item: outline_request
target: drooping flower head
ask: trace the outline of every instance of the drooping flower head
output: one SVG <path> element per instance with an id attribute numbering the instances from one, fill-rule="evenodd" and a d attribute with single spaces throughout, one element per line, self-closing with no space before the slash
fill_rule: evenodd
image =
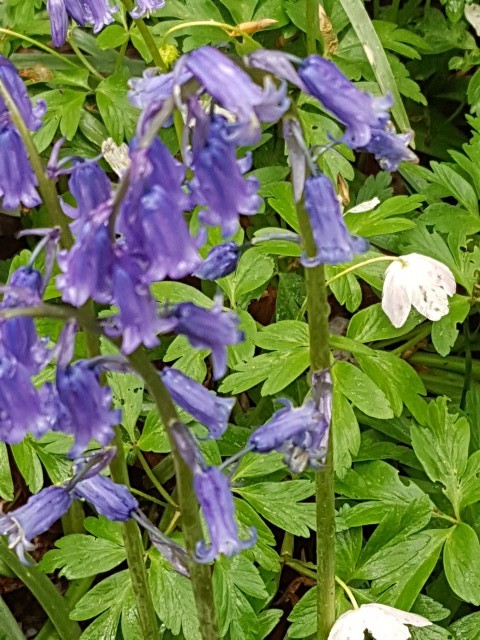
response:
<path id="1" fill-rule="evenodd" d="M 394 327 L 399 328 L 406 322 L 412 306 L 418 310 L 421 314 L 430 320 L 437 321 L 449 312 L 448 296 L 453 296 L 456 290 L 456 285 L 454 276 L 448 267 L 442 263 L 430 257 L 415 253 L 400 256 L 398 261 L 392 262 L 386 270 L 382 298 L 382 308 L 392 323 Z"/>
<path id="2" fill-rule="evenodd" d="M 18 109 L 27 127 L 32 131 L 37 131 L 42 125 L 42 118 L 46 111 L 46 103 L 42 101 L 37 102 L 35 108 L 28 96 L 26 87 L 13 64 L 4 56 L 0 55 L 0 78 L 5 86 Z M 2 129 L 9 120 L 7 108 L 2 98 L 0 98 L 0 120 Z"/>
<path id="3" fill-rule="evenodd" d="M 307 178 L 305 185 L 305 193 L 304 200 L 317 250 L 316 256 L 312 257 L 302 256 L 302 263 L 306 266 L 313 266 L 320 263 L 337 264 L 351 261 L 355 254 L 365 252 L 368 248 L 368 242 L 363 238 L 350 234 L 343 219 L 339 202 L 332 183 L 323 173 L 319 175 Z"/>
<path id="4" fill-rule="evenodd" d="M 235 398 L 222 398 L 207 389 L 202 385 L 175 369 L 165 368 L 161 373 L 162 380 L 174 401 L 209 430 L 209 438 L 218 439 L 227 429 L 229 417 L 235 402 Z"/>
<path id="5" fill-rule="evenodd" d="M 0 514 L 0 535 L 7 535 L 9 548 L 13 549 L 24 564 L 30 564 L 25 557 L 25 553 L 34 549 L 32 542 L 33 538 L 45 532 L 59 519 L 66 513 L 72 502 L 72 498 L 64 488 L 57 486 L 51 486 L 44 489 L 37 494 L 30 497 L 25 505 L 11 512 L 4 514 Z"/>
<path id="6" fill-rule="evenodd" d="M 384 130 L 377 129 L 373 129 L 370 141 L 365 147 L 365 150 L 373 154 L 383 170 L 390 171 L 396 171 L 400 163 L 404 161 L 414 163 L 419 161 L 414 152 L 408 147 L 413 137 L 413 132 L 397 134 L 392 124 L 388 123 Z"/>
<path id="7" fill-rule="evenodd" d="M 209 544 L 205 541 L 201 541 L 197 544 L 196 553 L 196 561 L 202 563 L 209 563 L 222 554 L 231 556 L 255 545 L 256 537 L 255 532 L 252 528 L 250 538 L 244 541 L 240 540 L 238 528 L 234 515 L 234 503 L 228 479 L 218 467 L 208 467 L 204 460 L 187 428 L 180 423 L 176 423 L 172 429 L 175 438 L 180 452 L 186 463 L 192 467 L 194 479 L 194 489 L 205 519 L 209 536 Z"/>
<path id="8" fill-rule="evenodd" d="M 164 7 L 165 5 L 165 0 L 136 0 L 136 5 L 134 9 L 130 13 L 133 19 L 137 19 L 145 17 L 149 17 L 151 13 Z"/>
<path id="9" fill-rule="evenodd" d="M 29 209 L 40 204 L 41 200 L 36 189 L 37 181 L 28 159 L 25 146 L 17 130 L 10 122 L 0 115 L 0 198 L 4 209 L 11 210 L 23 205 Z"/>
<path id="10" fill-rule="evenodd" d="M 239 318 L 234 312 L 222 312 L 221 304 L 217 304 L 210 310 L 199 307 L 192 303 L 181 303 L 165 313 L 165 318 L 171 321 L 171 328 L 178 333 L 186 336 L 193 347 L 200 349 L 210 349 L 212 354 L 214 378 L 218 379 L 225 374 L 227 362 L 226 346 L 240 343 L 244 338 L 243 332 L 238 330 Z"/>
<path id="11" fill-rule="evenodd" d="M 94 33 L 98 33 L 101 29 L 114 21 L 113 15 L 118 9 L 118 5 L 112 6 L 108 0 L 47 0 L 47 10 L 49 14 L 50 20 L 52 40 L 55 46 L 62 46 L 65 42 L 68 29 L 68 19 L 71 18 L 81 26 L 92 24 Z"/>
<path id="12" fill-rule="evenodd" d="M 372 130 L 383 130 L 389 119 L 389 109 L 393 103 L 392 95 L 377 98 L 368 93 L 359 90 L 339 69 L 335 63 L 315 54 L 307 57 L 298 68 L 298 73 L 308 92 L 317 99 L 341 122 L 347 127 L 343 140 L 347 145 L 356 148 L 364 147 L 369 143 L 372 136 Z"/>
<path id="13" fill-rule="evenodd" d="M 226 276 L 234 272 L 236 268 L 241 251 L 241 248 L 235 242 L 231 241 L 213 247 L 209 252 L 204 261 L 196 271 L 194 275 L 204 280 L 215 280 Z"/>
<path id="14" fill-rule="evenodd" d="M 127 521 L 132 517 L 132 513 L 137 510 L 139 506 L 137 501 L 125 485 L 115 483 L 110 478 L 100 475 L 96 475 L 92 477 L 82 480 L 75 485 L 72 491 L 73 497 L 85 500 L 92 504 L 97 512 L 112 521 Z"/>

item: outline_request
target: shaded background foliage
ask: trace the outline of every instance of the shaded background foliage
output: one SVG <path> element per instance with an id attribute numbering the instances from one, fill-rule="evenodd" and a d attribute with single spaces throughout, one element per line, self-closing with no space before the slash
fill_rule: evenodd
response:
<path id="1" fill-rule="evenodd" d="M 364 20 L 352 1 L 324 0 L 319 42 L 344 72 L 363 89 L 378 93 L 392 77 L 400 97 L 392 113 L 399 128 L 413 127 L 420 165 L 403 165 L 394 174 L 380 173 L 372 158 L 339 145 L 320 156 L 320 168 L 339 186 L 351 232 L 370 238 L 371 251 L 353 262 L 376 257 L 382 252 L 424 254 L 449 265 L 459 286 L 446 317 L 433 324 L 413 311 L 404 327 L 394 329 L 378 303 L 386 263 L 371 263 L 331 283 L 331 344 L 338 362 L 332 370 L 335 386 L 333 418 L 337 477 L 337 573 L 361 603 L 377 601 L 427 616 L 436 626 L 412 630 L 412 638 L 474 640 L 480 636 L 480 368 L 474 357 L 479 349 L 478 306 L 480 159 L 480 50 L 477 45 L 480 5 L 459 0 L 366 3 L 372 22 Z M 315 632 L 313 472 L 291 477 L 278 454 L 246 455 L 232 477 L 241 527 L 256 526 L 260 538 L 252 550 L 216 562 L 213 577 L 223 635 L 233 640 L 271 638 L 304 638 Z M 108 136 L 118 144 L 131 138 L 139 112 L 127 100 L 127 81 L 153 62 L 137 30 L 121 11 L 117 21 L 97 35 L 75 28 L 59 58 L 42 51 L 26 37 L 48 44 L 50 28 L 43 1 L 8 0 L 0 5 L 1 49 L 21 71 L 31 95 L 48 103 L 45 125 L 33 137 L 46 158 L 53 141 L 65 135 L 68 153 L 94 158 Z M 239 313 L 247 341 L 228 349 L 229 372 L 217 391 L 238 396 L 231 427 L 218 442 L 204 442 L 203 453 L 212 464 L 240 450 L 252 429 L 271 417 L 278 396 L 300 405 L 307 391 L 306 374 L 309 362 L 303 271 L 299 263 L 300 250 L 278 240 L 245 251 L 234 274 L 218 281 L 227 305 Z M 85 532 L 63 536 L 59 527 L 40 540 L 39 565 L 64 587 L 82 583 L 86 591 L 73 604 L 72 618 L 84 622 L 83 639 L 137 638 L 135 610 L 119 525 L 90 515 L 85 521 Z M 225 45 L 242 55 L 252 44 L 215 27 L 187 25 L 194 20 L 213 20 L 233 25 L 268 18 L 277 21 L 253 36 L 260 45 L 304 56 L 305 13 L 303 0 L 170 0 L 151 20 L 151 30 L 168 66 L 175 56 L 204 44 Z M 175 513 L 158 503 L 157 482 L 173 489 L 168 440 L 152 402 L 136 377 L 109 373 L 116 406 L 123 408 L 123 433 L 135 489 L 147 495 L 144 505 L 164 528 L 175 530 Z M 245 219 L 234 239 L 239 245 L 269 227 L 298 230 L 283 140 L 276 127 L 267 127 L 253 151 L 253 170 L 266 204 L 257 216 Z M 63 481 L 69 473 L 65 456 L 71 442 L 60 434 L 49 434 L 39 442 L 29 439 L 15 446 L 0 445 L 0 494 L 5 501 L 23 501 L 46 483 Z M 164 638 L 198 639 L 192 592 L 187 579 L 175 574 L 156 551 L 150 553 L 149 578 Z M 184 337 L 165 339 L 152 356 L 160 368 L 164 362 L 215 389 L 206 353 L 192 348 Z M 211 306 L 216 286 L 190 278 L 182 282 L 162 282 L 151 287 L 157 300 Z M 322 146 L 341 133 L 337 124 L 311 99 L 303 95 L 297 107 L 310 146 Z M 2 229 L 49 225 L 42 207 L 37 211 L 18 211 L 14 219 L 2 216 Z M 29 259 L 28 245 L 21 252 L 11 239 L 0 264 L 1 280 Z M 0 564 L 2 590 L 8 602 L 19 585 Z M 55 340 L 60 326 L 51 320 L 38 320 L 39 331 Z M 180 152 L 174 128 L 162 130 L 161 137 L 174 154 Z M 376 197 L 380 202 L 373 210 L 348 214 L 348 208 Z M 341 587 L 336 599 L 339 614 L 350 606 Z M 204 251 L 221 242 L 219 231 L 212 229 Z M 201 436 L 203 428 L 185 414 L 181 416 Z M 345 269 L 341 266 L 327 267 L 328 279 Z M 47 290 L 46 300 L 59 296 L 53 284 Z M 385 56 L 371 48 L 374 34 Z M 76 357 L 86 355 L 78 340 Z M 16 612 L 27 630 L 25 612 Z M 164 39 L 169 28 L 182 27 Z"/>

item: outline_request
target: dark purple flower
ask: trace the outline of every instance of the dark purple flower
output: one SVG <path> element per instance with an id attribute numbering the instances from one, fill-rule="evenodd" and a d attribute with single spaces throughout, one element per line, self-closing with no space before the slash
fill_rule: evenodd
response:
<path id="1" fill-rule="evenodd" d="M 305 208 L 309 216 L 311 228 L 317 249 L 317 254 L 313 257 L 302 256 L 302 265 L 309 267 L 322 263 L 333 264 L 338 264 L 351 261 L 355 254 L 367 251 L 369 243 L 363 238 L 351 235 L 348 230 L 343 219 L 339 202 L 332 183 L 324 174 L 316 176 L 307 178 L 305 185 Z"/>
<path id="2" fill-rule="evenodd" d="M 46 387 L 37 391 L 31 381 L 31 371 L 14 358 L 4 353 L 0 358 L 0 440 L 10 444 L 20 443 L 28 432 L 38 437 L 51 428 L 54 420 L 54 414 L 51 408 Z"/>
<path id="3" fill-rule="evenodd" d="M 369 143 L 365 146 L 364 150 L 373 154 L 378 161 L 382 170 L 392 171 L 396 171 L 400 163 L 404 161 L 411 162 L 418 162 L 418 158 L 412 150 L 408 148 L 413 136 L 412 132 L 401 134 L 397 134 L 393 126 L 389 124 L 384 130 L 372 130 L 372 135 Z"/>
<path id="4" fill-rule="evenodd" d="M 228 125 L 224 117 L 216 116 L 211 120 L 207 139 L 199 149 L 194 143 L 192 165 L 196 175 L 190 184 L 195 204 L 207 207 L 199 212 L 200 221 L 211 226 L 221 226 L 224 237 L 230 237 L 237 231 L 239 224 L 239 214 L 255 214 L 261 205 L 262 199 L 257 193 L 259 186 L 258 180 L 254 177 L 244 178 L 242 174 L 249 168 L 250 156 L 239 162 L 236 157 L 236 145 L 229 139 Z"/>
<path id="5" fill-rule="evenodd" d="M 234 272 L 237 266 L 238 260 L 240 255 L 241 249 L 236 243 L 231 241 L 216 246 L 211 249 L 200 267 L 196 270 L 194 275 L 205 280 L 215 280 L 226 276 Z"/>
<path id="6" fill-rule="evenodd" d="M 281 51 L 276 50 L 258 49 L 247 56 L 248 66 L 266 71 L 277 77 L 287 81 L 305 91 L 306 90 L 300 77 L 291 61 L 291 57 Z"/>
<path id="7" fill-rule="evenodd" d="M 130 12 L 130 15 L 135 19 L 146 17 L 150 17 L 151 13 L 164 7 L 165 3 L 165 0 L 136 0 L 136 5 L 133 11 Z"/>
<path id="8" fill-rule="evenodd" d="M 73 207 L 65 206 L 65 211 L 69 217 L 82 221 L 85 219 L 90 220 L 97 209 L 105 206 L 112 196 L 112 191 L 111 184 L 106 174 L 99 166 L 96 162 L 86 161 L 79 161 L 74 166 L 69 181 L 69 189 L 77 203 L 78 209 L 74 209 Z M 72 228 L 75 234 L 77 227 L 73 226 Z"/>
<path id="9" fill-rule="evenodd" d="M 11 355 L 26 368 L 32 375 L 37 374 L 46 363 L 50 355 L 46 347 L 46 340 L 39 339 L 33 317 L 17 317 L 0 322 L 0 340 L 7 354 Z M 4 287 L 4 298 L 0 306 L 2 309 L 18 307 L 35 306 L 41 302 L 41 294 L 43 287 L 43 278 L 38 270 L 28 266 L 17 269 L 12 275 L 8 286 Z"/>
<path id="10" fill-rule="evenodd" d="M 166 314 L 166 318 L 174 321 L 171 326 L 177 333 L 185 335 L 193 347 L 200 349 L 210 349 L 212 353 L 214 378 L 218 379 L 225 374 L 227 357 L 226 350 L 227 345 L 234 345 L 244 340 L 244 333 L 238 330 L 239 318 L 234 312 L 222 312 L 221 305 L 217 304 L 210 310 L 199 307 L 192 303 L 180 303 L 170 312 Z"/>
<path id="11" fill-rule="evenodd" d="M 198 542 L 196 550 L 196 561 L 202 563 L 209 563 L 222 554 L 229 557 L 253 546 L 256 541 L 256 532 L 251 528 L 249 539 L 242 541 L 239 537 L 238 527 L 235 520 L 233 497 L 230 488 L 228 479 L 217 467 L 210 467 L 205 469 L 197 468 L 194 472 L 194 490 L 203 512 L 209 535 L 209 544 L 204 541 Z"/>
<path id="12" fill-rule="evenodd" d="M 109 303 L 112 298 L 112 275 L 114 254 L 108 228 L 104 225 L 98 225 L 93 222 L 85 222 L 82 226 L 82 230 L 71 249 L 60 251 L 57 258 L 59 266 L 63 273 L 56 278 L 56 285 L 62 293 L 62 299 L 72 305 L 78 307 L 82 306 L 90 297 L 100 303 Z"/>
<path id="13" fill-rule="evenodd" d="M 174 401 L 197 420 L 209 429 L 209 438 L 217 439 L 224 433 L 228 425 L 228 419 L 235 403 L 235 398 L 222 398 L 207 389 L 202 385 L 186 376 L 176 369 L 166 368 L 161 373 L 162 380 Z"/>
<path id="14" fill-rule="evenodd" d="M 133 496 L 127 486 L 114 483 L 110 478 L 100 475 L 95 476 L 76 483 L 72 492 L 73 497 L 83 499 L 91 503 L 98 513 L 113 521 L 127 521 L 132 517 L 132 513 L 137 510 L 139 506 L 137 501 Z"/>
<path id="15" fill-rule="evenodd" d="M 383 129 L 389 120 L 389 109 L 392 105 L 393 99 L 391 95 L 377 98 L 368 93 L 360 91 L 338 68 L 335 63 L 315 54 L 307 57 L 299 67 L 298 72 L 308 92 L 320 101 L 325 108 L 347 127 L 343 140 L 347 145 L 353 148 L 365 147 L 370 141 L 372 134 L 372 129 Z"/>
<path id="16" fill-rule="evenodd" d="M 47 0 L 47 11 L 49 15 L 52 40 L 55 47 L 59 47 L 63 45 L 66 40 L 69 22 L 69 17 L 66 9 L 64 0 Z"/>
<path id="17" fill-rule="evenodd" d="M 9 548 L 14 550 L 23 564 L 30 564 L 25 557 L 25 553 L 35 548 L 32 542 L 33 538 L 45 532 L 60 518 L 66 513 L 72 502 L 72 498 L 64 488 L 57 486 L 51 486 L 44 489 L 37 494 L 30 497 L 25 505 L 7 514 L 0 514 L 0 535 L 7 535 Z"/>
<path id="18" fill-rule="evenodd" d="M 276 121 L 288 108 L 290 103 L 286 95 L 286 88 L 285 83 L 277 89 L 271 81 L 264 90 L 258 85 L 236 64 L 229 58 L 213 47 L 204 46 L 190 52 L 181 58 L 177 64 L 177 73 L 187 69 L 214 99 L 218 103 L 233 114 L 236 118 L 236 122 L 229 126 L 231 136 L 237 144 L 248 145 L 258 141 L 261 134 L 259 121 Z"/>
<path id="19" fill-rule="evenodd" d="M 294 408 L 288 400 L 284 399 L 279 400 L 285 407 L 273 414 L 272 418 L 266 423 L 255 431 L 249 438 L 247 445 L 253 447 L 253 450 L 261 453 L 265 453 L 279 449 L 285 442 L 290 440 L 294 437 L 316 427 L 321 416 L 318 411 L 316 404 L 313 400 L 307 400 L 304 405 L 298 408 Z"/>
<path id="20" fill-rule="evenodd" d="M 92 438 L 104 446 L 108 445 L 114 436 L 113 427 L 121 421 L 121 410 L 111 410 L 112 393 L 109 387 L 103 387 L 100 383 L 100 374 L 94 362 L 83 360 L 64 366 L 61 355 L 57 368 L 56 379 L 56 401 L 58 414 L 54 430 L 73 435 L 75 442 L 68 456 L 73 458 L 83 453 Z"/>
<path id="21" fill-rule="evenodd" d="M 7 210 L 16 209 L 21 204 L 28 208 L 34 207 L 42 202 L 36 190 L 37 181 L 28 159 L 25 146 L 17 130 L 14 126 L 0 117 L 0 198 L 3 198 L 2 207 Z"/>
<path id="22" fill-rule="evenodd" d="M 34 108 L 28 95 L 26 87 L 13 64 L 6 58 L 0 55 L 0 78 L 6 87 L 17 107 L 27 127 L 32 131 L 37 131 L 42 125 L 41 119 L 46 111 L 46 105 L 44 101 L 39 101 Z M 9 120 L 6 106 L 2 98 L 0 98 L 0 121 L 3 121 L 1 126 L 3 129 L 5 119 Z M 4 149 L 3 143 L 0 148 Z"/>

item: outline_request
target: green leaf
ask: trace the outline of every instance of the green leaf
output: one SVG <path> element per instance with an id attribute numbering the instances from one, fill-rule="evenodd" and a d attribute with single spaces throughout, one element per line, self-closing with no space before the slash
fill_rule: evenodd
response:
<path id="1" fill-rule="evenodd" d="M 220 0 L 223 5 L 229 10 L 236 24 L 249 21 L 252 19 L 254 12 L 259 0 Z M 269 17 L 267 14 L 265 17 Z"/>
<path id="2" fill-rule="evenodd" d="M 87 628 L 82 634 L 81 639 L 84 640 L 116 640 L 117 634 L 117 630 L 121 613 L 121 607 L 119 604 L 112 607 L 100 616 L 91 624 Z"/>
<path id="3" fill-rule="evenodd" d="M 96 95 L 97 105 L 105 125 L 110 135 L 114 140 L 116 144 L 121 144 L 124 140 L 129 138 L 133 135 L 134 129 L 138 116 L 138 112 L 130 103 L 127 97 L 127 83 L 128 77 L 124 71 L 113 74 L 98 84 L 96 91 Z"/>
<path id="4" fill-rule="evenodd" d="M 243 500 L 238 498 L 234 498 L 236 518 L 240 525 L 241 529 L 241 538 L 246 539 L 250 533 L 250 528 L 253 527 L 257 530 L 257 540 L 254 546 L 243 553 L 253 559 L 262 567 L 268 571 L 278 573 L 280 569 L 280 559 L 275 549 L 276 543 L 275 537 L 269 528 L 253 508 L 248 503 Z"/>
<path id="5" fill-rule="evenodd" d="M 105 50 L 115 48 L 120 46 L 129 40 L 129 34 L 120 24 L 112 24 L 103 29 L 96 39 L 97 44 L 100 49 Z"/>
<path id="6" fill-rule="evenodd" d="M 364 373 L 359 369 L 350 363 L 342 361 L 338 361 L 332 371 L 332 375 L 334 379 L 334 383 L 338 385 L 341 391 L 352 403 L 355 406 L 368 415 L 382 419 L 393 418 L 393 413 L 390 404 L 384 394 L 376 384 Z"/>
<path id="7" fill-rule="evenodd" d="M 12 453 L 18 468 L 32 494 L 38 493 L 43 485 L 43 474 L 41 464 L 38 456 L 28 436 L 22 442 L 11 446 Z"/>
<path id="8" fill-rule="evenodd" d="M 305 370 L 310 366 L 310 353 L 308 348 L 301 348 L 288 351 L 283 351 L 277 352 L 277 368 L 270 373 L 261 390 L 261 396 L 273 395 L 281 391 L 302 375 Z"/>
<path id="9" fill-rule="evenodd" d="M 84 578 L 108 571 L 122 563 L 126 558 L 126 553 L 123 546 L 104 539 L 82 534 L 71 534 L 60 539 L 55 543 L 58 549 L 48 551 L 42 559 L 40 566 L 43 571 L 50 573 L 57 569 L 61 569 L 59 575 L 64 575 L 69 579 Z"/>
<path id="10" fill-rule="evenodd" d="M 0 497 L 8 501 L 12 501 L 14 496 L 14 490 L 7 448 L 5 443 L 1 442 L 0 445 Z"/>
<path id="11" fill-rule="evenodd" d="M 292 623 L 288 632 L 288 638 L 299 638 L 303 640 L 316 632 L 317 628 L 317 587 L 313 587 L 303 595 L 301 599 L 297 603 L 287 619 Z"/>
<path id="12" fill-rule="evenodd" d="M 271 183 L 261 187 L 258 192 L 262 197 L 266 198 L 268 203 L 283 219 L 294 230 L 299 232 L 298 220 L 293 195 L 293 190 L 290 182 L 280 182 L 276 183 Z"/>
<path id="13" fill-rule="evenodd" d="M 316 493 L 313 482 L 305 480 L 294 480 L 280 483 L 272 482 L 267 482 L 241 487 L 234 487 L 234 492 L 240 495 L 266 519 L 284 530 L 302 537 L 309 537 L 309 529 L 315 529 L 315 517 L 314 504 L 300 502 Z"/>
<path id="14" fill-rule="evenodd" d="M 305 281 L 299 274 L 293 273 L 281 273 L 278 275 L 279 283 L 277 292 L 276 309 L 276 318 L 277 322 L 288 319 L 292 319 L 297 317 L 306 295 Z"/>
<path id="15" fill-rule="evenodd" d="M 123 599 L 125 593 L 130 587 L 130 579 L 128 570 L 115 573 L 106 578 L 96 585 L 76 603 L 70 614 L 70 618 L 74 620 L 86 620 L 94 617 L 112 607 Z"/>
<path id="16" fill-rule="evenodd" d="M 135 428 L 142 409 L 144 386 L 142 379 L 135 375 L 122 373 L 109 373 L 107 377 L 108 381 L 113 393 L 113 403 L 116 408 L 120 408 L 122 412 L 122 419 L 121 423 L 127 431 L 132 441 L 135 440 Z"/>
<path id="17" fill-rule="evenodd" d="M 449 628 L 454 634 L 455 640 L 478 640 L 478 631 L 480 627 L 480 611 L 461 618 L 453 623 Z"/>
<path id="18" fill-rule="evenodd" d="M 398 329 L 393 326 L 388 318 L 383 311 L 379 303 L 365 308 L 354 315 L 350 322 L 347 332 L 348 337 L 363 343 L 399 337 L 407 334 L 419 324 L 424 321 L 424 317 L 415 311 L 411 312 L 405 324 Z"/>
<path id="19" fill-rule="evenodd" d="M 255 342 L 256 346 L 269 350 L 289 349 L 299 346 L 309 347 L 309 339 L 308 324 L 304 322 L 289 320 L 284 320 L 262 328 L 256 335 Z"/>
<path id="20" fill-rule="evenodd" d="M 478 198 L 473 188 L 468 181 L 464 178 L 456 171 L 446 164 L 441 164 L 437 162 L 431 162 L 431 167 L 433 171 L 432 180 L 448 190 L 448 193 L 456 198 L 460 204 L 462 204 L 465 209 L 473 214 L 478 214 Z"/>
<path id="21" fill-rule="evenodd" d="M 455 293 L 449 302 L 449 313 L 438 321 L 433 323 L 431 335 L 433 344 L 438 353 L 443 356 L 447 356 L 454 345 L 459 333 L 459 329 L 457 329 L 457 323 L 464 321 L 470 310 L 470 299 Z"/>
<path id="22" fill-rule="evenodd" d="M 233 305 L 240 304 L 245 307 L 253 297 L 257 297 L 257 290 L 268 283 L 272 276 L 274 271 L 274 261 L 272 257 L 266 254 L 258 248 L 251 248 L 242 255 L 239 261 L 236 271 L 228 277 L 220 279 L 218 283 Z"/>
<path id="23" fill-rule="evenodd" d="M 458 523 L 452 530 L 445 544 L 443 560 L 445 572 L 450 587 L 460 598 L 477 606 L 480 605 L 480 545 L 477 535 L 473 529 L 465 523 Z"/>
<path id="24" fill-rule="evenodd" d="M 332 413 L 332 432 L 334 447 L 334 466 L 336 474 L 339 478 L 343 478 L 345 474 L 352 464 L 352 456 L 356 455 L 360 446 L 360 431 L 357 419 L 353 410 L 347 398 L 334 386 Z"/>
<path id="25" fill-rule="evenodd" d="M 213 301 L 197 289 L 189 285 L 178 282 L 167 281 L 163 282 L 155 283 L 151 286 L 152 295 L 160 302 L 163 303 L 168 302 L 172 304 L 177 304 L 183 302 L 192 302 L 198 306 L 210 309 L 213 305 Z"/>
<path id="26" fill-rule="evenodd" d="M 175 635 L 179 635 L 181 631 L 185 640 L 200 640 L 201 636 L 198 627 L 198 621 L 191 582 L 186 578 L 173 570 L 169 564 L 157 551 L 151 553 L 151 565 L 149 573 L 149 582 L 155 609 L 161 621 Z"/>
<path id="27" fill-rule="evenodd" d="M 448 413 L 446 399 L 443 397 L 431 402 L 428 408 L 427 421 L 428 426 L 424 427 L 412 424 L 411 430 L 412 442 L 416 456 L 421 462 L 429 478 L 434 482 L 441 483 L 444 487 L 444 492 L 451 503 L 457 516 L 459 516 L 462 497 L 461 478 L 467 467 L 470 432 L 470 428 L 466 418 Z"/>
<path id="28" fill-rule="evenodd" d="M 399 214 L 408 213 L 419 208 L 425 197 L 421 195 L 415 195 L 411 196 L 395 196 L 385 201 L 372 210 L 361 213 L 346 213 L 345 220 L 349 229 L 352 233 L 366 237 L 377 235 L 394 233 L 415 227 L 415 222 L 406 218 L 394 217 Z"/>
<path id="29" fill-rule="evenodd" d="M 159 453 L 166 453 L 170 451 L 170 444 L 165 429 L 156 409 L 152 409 L 148 414 L 143 427 L 142 432 L 138 441 L 138 447 L 143 451 L 153 451 Z"/>

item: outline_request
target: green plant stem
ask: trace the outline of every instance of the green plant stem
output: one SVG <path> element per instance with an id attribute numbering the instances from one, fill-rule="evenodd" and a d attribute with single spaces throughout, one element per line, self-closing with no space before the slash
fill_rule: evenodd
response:
<path id="1" fill-rule="evenodd" d="M 307 565 L 301 561 L 291 558 L 282 556 L 283 563 L 295 570 L 300 574 L 315 580 L 317 575 L 315 571 L 315 567 L 312 565 Z M 353 593 L 347 584 L 339 577 L 335 575 L 335 582 L 344 590 L 354 609 L 358 609 L 359 607 L 356 599 Z"/>
<path id="2" fill-rule="evenodd" d="M 440 370 L 453 372 L 465 375 L 467 364 L 464 357 L 452 356 L 444 357 L 433 353 L 417 352 L 408 358 L 409 362 Z M 471 366 L 471 374 L 474 379 L 478 380 L 480 377 L 480 362 L 472 361 Z"/>
<path id="3" fill-rule="evenodd" d="M 78 624 L 69 618 L 69 609 L 67 604 L 47 576 L 40 571 L 36 566 L 24 566 L 17 557 L 7 546 L 5 541 L 2 537 L 0 540 L 0 558 L 16 576 L 20 579 L 36 598 L 46 613 L 53 624 L 62 640 L 77 640 L 81 634 L 81 630 Z"/>
<path id="4" fill-rule="evenodd" d="M 157 371 L 142 348 L 129 355 L 129 360 L 134 369 L 139 373 L 145 382 L 154 400 L 163 423 L 167 431 L 172 451 L 177 481 L 178 500 L 181 511 L 182 527 L 187 549 L 193 557 L 197 542 L 201 539 L 202 533 L 197 501 L 193 488 L 193 477 L 192 472 L 181 456 L 171 432 L 171 425 L 179 420 L 175 407 Z M 189 571 L 198 613 L 200 630 L 203 640 L 218 640 L 220 636 L 216 618 L 210 567 L 191 561 Z"/>
<path id="5" fill-rule="evenodd" d="M 80 49 L 75 43 L 72 37 L 69 37 L 68 42 L 69 45 L 72 49 L 76 55 L 79 60 L 90 73 L 99 80 L 102 81 L 105 79 L 103 75 L 95 69 Z"/>
<path id="6" fill-rule="evenodd" d="M 55 50 L 32 38 L 23 34 L 4 28 L 0 28 L 0 34 L 8 35 L 19 38 L 34 45 L 60 60 L 66 64 L 76 69 L 80 69 L 78 65 L 67 57 L 59 53 Z"/>
<path id="7" fill-rule="evenodd" d="M 149 51 L 156 66 L 166 72 L 166 67 L 159 50 L 148 27 L 145 23 L 143 19 L 139 18 L 137 19 L 133 19 Z M 129 13 L 134 7 L 134 0 L 122 0 L 122 2 Z"/>
<path id="8" fill-rule="evenodd" d="M 333 449 L 333 438 L 330 437 L 324 469 L 315 473 L 316 495 L 317 573 L 317 636 L 318 640 L 327 640 L 331 628 L 335 621 L 335 523 Z M 308 305 L 308 315 L 310 342 L 310 359 L 312 372 L 324 369 L 330 366 L 329 336 L 328 316 L 329 318 L 329 309 L 324 265 L 306 269 L 306 282 Z M 297 214 L 307 256 L 315 256 L 316 247 L 307 213 L 302 202 L 297 207 Z"/>
<path id="9" fill-rule="evenodd" d="M 132 487 L 130 487 L 130 492 L 141 497 L 142 498 L 160 506 L 165 507 L 169 507 L 168 503 L 167 503 L 156 498 L 142 491 Z"/>
<path id="10" fill-rule="evenodd" d="M 307 56 L 317 52 L 317 41 L 319 17 L 318 12 L 318 0 L 306 0 L 306 19 L 307 29 L 306 36 Z"/>
<path id="11" fill-rule="evenodd" d="M 133 445 L 133 449 L 148 478 L 149 478 L 153 485 L 170 506 L 178 510 L 178 506 L 161 484 L 153 473 L 148 463 L 138 446 Z"/>
<path id="12" fill-rule="evenodd" d="M 426 326 L 422 326 L 412 337 L 400 346 L 393 350 L 392 353 L 399 356 L 406 352 L 410 349 L 414 347 L 419 343 L 425 338 L 430 335 L 432 328 L 432 324 L 427 324 Z"/>
<path id="13" fill-rule="evenodd" d="M 256 48 L 258 48 L 258 43 L 248 34 L 237 27 L 227 23 L 223 23 L 212 20 L 197 20 L 195 21 L 188 21 L 176 25 L 167 30 L 162 39 L 162 43 L 166 43 L 169 35 L 186 28 L 195 27 L 200 27 L 204 26 L 209 27 L 215 27 L 221 29 L 229 35 L 232 36 L 232 32 L 236 32 L 237 36 L 241 36 Z"/>
<path id="14" fill-rule="evenodd" d="M 63 598 L 72 610 L 74 605 L 88 592 L 96 576 L 92 576 L 71 582 Z M 35 638 L 35 640 L 58 640 L 60 636 L 50 620 L 48 620 Z"/>
<path id="15" fill-rule="evenodd" d="M 61 229 L 63 245 L 68 249 L 73 243 L 68 221 L 61 208 L 54 183 L 48 179 L 45 173 L 42 161 L 38 153 L 28 129 L 14 101 L 4 83 L 0 79 L 0 96 L 4 101 L 12 121 L 16 127 L 25 145 L 29 158 L 32 167 L 38 182 L 38 186 L 45 206 L 54 224 Z"/>
<path id="16" fill-rule="evenodd" d="M 8 638 L 8 640 L 25 640 L 25 637 L 13 615 L 4 600 L 0 596 L 0 626 L 1 632 L 4 638 Z"/>
<path id="17" fill-rule="evenodd" d="M 116 73 L 120 71 L 123 61 L 125 57 L 129 42 L 129 40 L 126 41 L 126 42 L 122 44 L 118 53 L 117 58 L 115 64 L 114 73 Z"/>

